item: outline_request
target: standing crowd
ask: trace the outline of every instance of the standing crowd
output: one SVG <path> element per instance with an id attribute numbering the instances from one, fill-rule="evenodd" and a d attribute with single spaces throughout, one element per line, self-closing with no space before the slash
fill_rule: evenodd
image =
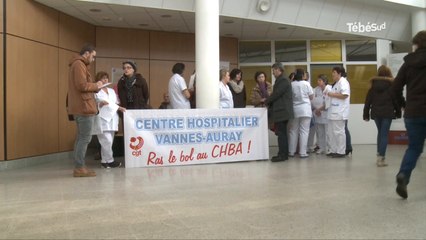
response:
<path id="1" fill-rule="evenodd" d="M 271 159 L 272 162 L 286 161 L 297 154 L 300 158 L 308 158 L 310 153 L 323 154 L 335 158 L 343 158 L 353 152 L 348 124 L 351 91 L 345 68 L 337 65 L 331 69 L 331 84 L 325 74 L 320 74 L 316 80 L 317 86 L 312 89 L 308 73 L 301 69 L 297 69 L 286 78 L 283 65 L 278 62 L 272 65 L 272 73 L 275 78 L 274 85 L 266 81 L 267 76 L 265 72 L 256 72 L 254 76 L 255 85 L 249 96 L 249 103 L 255 107 L 267 107 L 270 127 L 278 138 L 278 154 Z M 136 63 L 132 61 L 123 61 L 123 75 L 118 82 L 117 89 L 108 88 L 109 78 L 107 72 L 99 72 L 93 82 L 88 66 L 95 60 L 96 52 L 93 46 L 87 45 L 70 62 L 67 108 L 68 113 L 77 124 L 77 135 L 74 147 L 74 177 L 87 177 L 96 176 L 95 172 L 86 167 L 85 158 L 87 147 L 93 135 L 97 135 L 101 146 L 101 166 L 108 168 L 120 167 L 121 163 L 115 162 L 112 153 L 112 145 L 114 134 L 118 129 L 118 117 L 127 109 L 149 109 L 149 89 L 146 79 L 138 73 Z M 377 151 L 376 166 L 381 167 L 387 166 L 385 159 L 390 127 L 393 119 L 401 117 L 403 108 L 406 127 L 409 139 L 409 144 L 402 161 L 397 177 L 397 192 L 403 199 L 408 197 L 407 188 L 412 172 L 423 149 L 426 131 L 426 31 L 419 31 L 412 40 L 413 52 L 407 55 L 395 79 L 387 66 L 383 65 L 378 68 L 377 75 L 370 80 L 371 86 L 366 96 L 363 114 L 364 121 L 374 120 L 377 130 Z M 183 76 L 186 66 L 182 63 L 175 63 L 168 86 L 168 92 L 164 94 L 164 100 L 161 104 L 160 109 L 188 109 L 196 107 L 196 72 L 192 73 L 188 87 Z M 234 69 L 230 72 L 222 68 L 219 73 L 220 78 L 218 87 L 220 108 L 246 108 L 247 96 L 241 69 Z M 406 85 L 406 99 L 402 94 Z"/>

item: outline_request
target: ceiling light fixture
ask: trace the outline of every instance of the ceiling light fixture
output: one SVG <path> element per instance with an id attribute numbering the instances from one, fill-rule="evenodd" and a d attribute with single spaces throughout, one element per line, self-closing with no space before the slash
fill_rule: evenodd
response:
<path id="1" fill-rule="evenodd" d="M 227 19 L 222 22 L 225 24 L 230 24 L 234 23 L 234 21 L 230 19 Z"/>
<path id="2" fill-rule="evenodd" d="M 259 0 L 257 4 L 257 11 L 261 13 L 265 13 L 269 11 L 271 7 L 271 1 L 269 0 Z"/>
<path id="3" fill-rule="evenodd" d="M 140 23 L 142 24 L 138 24 L 139 26 L 144 27 L 150 26 L 149 25 L 145 23 Z"/>
<path id="4" fill-rule="evenodd" d="M 286 30 L 288 28 L 283 26 L 282 26 L 277 28 L 279 30 Z"/>
<path id="5" fill-rule="evenodd" d="M 172 16 L 168 14 L 165 14 L 160 16 L 163 18 L 171 18 Z"/>
<path id="6" fill-rule="evenodd" d="M 101 9 L 91 8 L 93 9 L 89 9 L 90 12 L 101 12 Z"/>

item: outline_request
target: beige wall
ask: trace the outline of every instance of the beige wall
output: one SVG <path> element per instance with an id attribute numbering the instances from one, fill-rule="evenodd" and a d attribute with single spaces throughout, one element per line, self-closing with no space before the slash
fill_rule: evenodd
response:
<path id="1" fill-rule="evenodd" d="M 148 80 L 151 98 L 150 103 L 154 108 L 158 108 L 162 100 L 162 94 L 167 91 L 168 81 L 171 75 L 171 68 L 177 62 L 185 62 L 186 70 L 184 76 L 187 81 L 195 68 L 195 34 L 175 33 L 101 27 L 96 27 L 29 0 L 7 0 L 7 30 L 6 77 L 5 81 L 6 89 L 0 83 L 0 160 L 10 160 L 72 150 L 76 131 L 75 123 L 68 121 L 65 106 L 68 81 L 68 63 L 71 57 L 76 54 L 85 43 L 95 43 L 97 50 L 97 56 L 95 64 L 91 69 L 93 75 L 97 71 L 106 71 L 111 74 L 112 68 L 121 68 L 123 60 L 131 59 L 136 61 L 139 72 Z M 231 38 L 221 38 L 220 45 L 221 50 L 220 55 L 221 60 L 230 62 L 231 67 L 236 67 L 238 63 L 238 40 Z M 7 157 L 4 150 L 4 107 L 6 107 Z M 0 81 L 3 81 L 3 57 L 0 58 Z M 3 56 L 2 39 L 0 38 L 0 55 Z M 21 16 L 25 16 L 32 21 L 23 21 Z M 6 102 L 3 102 L 3 93 L 6 93 Z M 2 5 L 0 0 L 0 14 Z"/>

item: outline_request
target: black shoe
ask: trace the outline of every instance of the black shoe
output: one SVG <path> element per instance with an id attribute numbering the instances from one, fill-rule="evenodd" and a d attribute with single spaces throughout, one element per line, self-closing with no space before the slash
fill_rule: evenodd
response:
<path id="1" fill-rule="evenodd" d="M 326 156 L 331 157 L 333 157 L 333 155 L 337 154 L 335 153 L 327 153 Z"/>
<path id="2" fill-rule="evenodd" d="M 106 168 L 110 168 L 108 164 L 109 163 L 101 163 L 101 167 Z"/>
<path id="3" fill-rule="evenodd" d="M 332 158 L 343 158 L 347 155 L 343 154 L 335 153 L 336 154 L 332 155 Z"/>
<path id="4" fill-rule="evenodd" d="M 351 150 L 347 150 L 345 151 L 345 155 L 349 155 L 350 152 L 351 156 L 353 151 L 351 148 Z"/>
<path id="5" fill-rule="evenodd" d="M 281 156 L 275 156 L 271 158 L 271 162 L 278 162 L 287 160 L 289 159 Z"/>
<path id="6" fill-rule="evenodd" d="M 111 168 L 117 168 L 121 166 L 121 162 L 113 161 L 115 162 L 108 163 L 108 166 Z"/>
<path id="7" fill-rule="evenodd" d="M 406 199 L 408 198 L 407 187 L 407 180 L 404 175 L 405 174 L 399 173 L 396 178 L 397 182 L 397 186 L 396 191 L 398 195 L 404 199 Z"/>

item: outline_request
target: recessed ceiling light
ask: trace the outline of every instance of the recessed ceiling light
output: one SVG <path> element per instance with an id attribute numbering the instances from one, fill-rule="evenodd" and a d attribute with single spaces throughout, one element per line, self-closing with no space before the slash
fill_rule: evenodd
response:
<path id="1" fill-rule="evenodd" d="M 166 15 L 161 15 L 162 18 L 171 18 L 172 16 L 168 14 L 164 14 Z"/>
<path id="2" fill-rule="evenodd" d="M 137 25 L 140 25 L 138 26 L 144 27 L 149 26 L 149 24 L 143 23 Z"/>
<path id="3" fill-rule="evenodd" d="M 235 22 L 234 21 L 229 19 L 226 20 L 225 19 L 223 23 L 227 24 L 231 24 Z"/>
<path id="4" fill-rule="evenodd" d="M 324 35 L 332 35 L 332 33 L 331 32 L 328 32 L 324 33 Z"/>
<path id="5" fill-rule="evenodd" d="M 283 26 L 282 26 L 277 28 L 279 30 L 286 30 L 288 28 Z"/>
<path id="6" fill-rule="evenodd" d="M 88 10 L 91 12 L 101 12 L 101 9 L 97 9 L 93 8 Z"/>
<path id="7" fill-rule="evenodd" d="M 111 18 L 107 17 L 103 17 L 102 20 L 105 21 L 111 21 Z"/>

